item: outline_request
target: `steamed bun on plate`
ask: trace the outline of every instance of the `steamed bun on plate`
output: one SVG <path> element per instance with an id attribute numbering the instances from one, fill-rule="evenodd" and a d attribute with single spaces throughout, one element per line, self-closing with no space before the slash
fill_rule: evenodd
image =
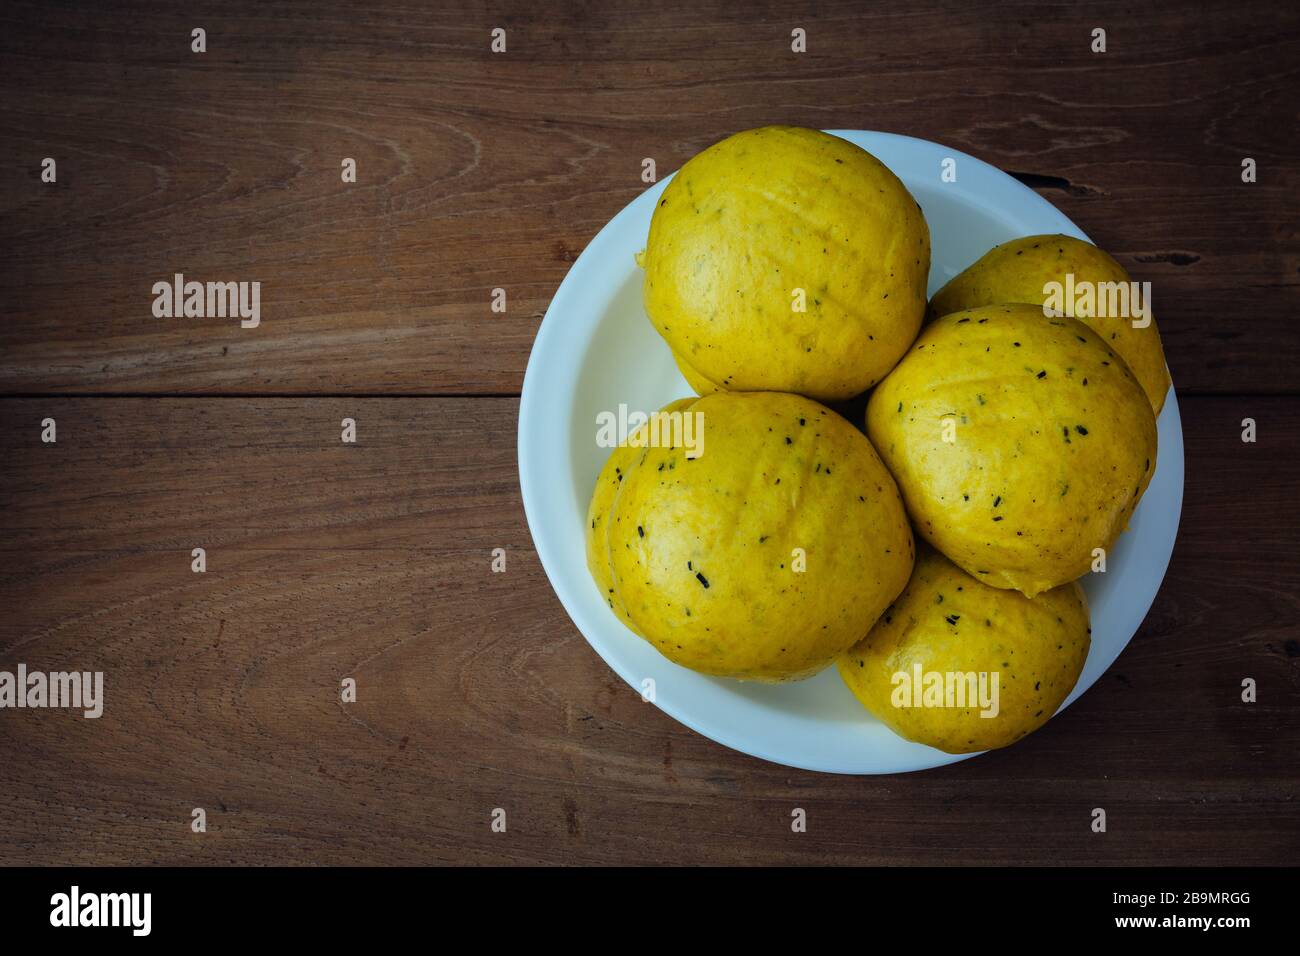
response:
<path id="1" fill-rule="evenodd" d="M 1143 388 L 1157 416 L 1161 412 L 1170 383 L 1161 341 L 1153 316 L 1149 317 L 1150 301 L 1143 302 L 1149 316 L 1139 317 L 1136 300 L 1130 293 L 1130 275 L 1110 255 L 1090 243 L 1064 235 L 1034 235 L 998 245 L 936 292 L 930 306 L 932 315 L 939 316 L 981 306 L 1008 303 L 1047 304 L 1049 283 L 1056 283 L 1060 293 L 1059 310 L 1086 323 L 1123 358 Z M 1132 321 L 1146 322 L 1150 323 L 1135 328 Z"/>
<path id="2" fill-rule="evenodd" d="M 896 486 L 867 439 L 846 421 L 816 402 L 791 394 L 721 392 L 676 407 L 703 424 L 702 453 L 693 458 L 682 445 L 615 450 L 598 481 L 588 517 L 589 561 L 595 585 L 628 626 L 672 661 L 702 673 L 769 682 L 795 680 L 816 674 L 865 634 L 906 583 L 913 564 L 913 539 Z"/>
<path id="3" fill-rule="evenodd" d="M 825 400 L 853 397 L 878 382 L 905 352 L 923 320 L 930 255 L 929 231 L 918 204 L 895 175 L 867 151 L 840 138 L 814 130 L 791 127 L 765 127 L 736 134 L 691 158 L 666 187 L 655 209 L 644 255 L 644 305 L 651 321 L 677 355 L 684 374 L 726 390 L 794 392 Z"/>
<path id="4" fill-rule="evenodd" d="M 1007 746 L 1042 726 L 1056 711 L 1077 682 L 1090 648 L 1089 614 L 1081 588 L 1074 581 L 1028 599 L 1019 592 L 986 586 L 933 550 L 922 545 L 908 587 L 863 640 L 838 659 L 841 678 L 867 710 L 904 738 L 952 753 L 966 753 Z"/>
<path id="5" fill-rule="evenodd" d="M 1010 305 L 982 307 L 948 315 L 929 324 L 906 356 L 870 397 L 866 417 L 868 435 L 894 476 L 918 532 L 964 570 L 990 586 L 1016 589 L 1031 597 L 1089 573 L 1096 548 L 1109 550 L 1126 525 L 1151 477 L 1156 460 L 1157 433 L 1153 411 L 1140 385 L 1120 356 L 1090 328 L 1075 319 L 1045 317 L 1040 306 Z"/>

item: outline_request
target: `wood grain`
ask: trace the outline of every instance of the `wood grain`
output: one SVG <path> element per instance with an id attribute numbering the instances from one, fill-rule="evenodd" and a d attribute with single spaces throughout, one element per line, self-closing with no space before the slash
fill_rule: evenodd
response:
<path id="1" fill-rule="evenodd" d="M 229 3 L 192 13 L 160 0 L 88 10 L 15 0 L 0 15 L 0 392 L 509 394 L 518 391 L 535 329 L 556 286 L 594 233 L 640 191 L 644 156 L 664 174 L 728 132 L 773 122 L 897 131 L 949 144 L 1021 176 L 1153 288 L 1174 380 L 1185 393 L 1293 393 L 1299 341 L 1300 244 L 1298 240 L 1300 8 L 1264 0 L 1224 3 L 815 3 L 565 4 Z M 151 285 L 178 272 L 197 280 L 262 281 L 264 324 L 254 331 L 225 320 L 153 319 Z M 494 26 L 507 28 L 507 53 L 488 52 Z M 57 184 L 39 181 L 43 157 L 58 159 Z M 190 30 L 207 29 L 208 53 L 190 52 Z M 795 25 L 808 31 L 808 53 L 789 52 Z M 359 182 L 340 182 L 342 158 L 357 159 Z M 506 315 L 489 311 L 492 288 L 508 291 Z M 1095 26 L 1108 29 L 1108 52 L 1089 51 Z M 1258 183 L 1241 183 L 1242 158 L 1258 161 Z"/>
<path id="2" fill-rule="evenodd" d="M 734 753 L 676 724 L 614 676 L 574 629 L 537 564 L 520 508 L 513 454 L 516 399 L 44 398 L 0 401 L 0 607 L 0 668 L 105 670 L 106 713 L 93 721 L 62 711 L 6 711 L 0 742 L 0 863 L 1080 863 L 1284 864 L 1300 850 L 1300 746 L 1293 731 L 1300 690 L 1300 568 L 1294 560 L 1300 517 L 1292 473 L 1300 440 L 1299 404 L 1291 398 L 1183 398 L 1188 480 L 1180 537 L 1166 581 L 1141 631 L 1107 675 L 1063 715 L 1017 747 L 923 774 L 856 779 L 793 771 Z M 358 444 L 339 442 L 340 418 L 357 420 Z M 339 703 L 340 679 L 358 680 L 358 702 Z M 1090 833 L 1090 811 L 1107 808 L 1109 833 Z M 1240 680 L 1257 679 L 1259 703 L 1240 703 Z M 39 421 L 57 419 L 58 444 L 41 444 Z M 192 808 L 207 809 L 209 833 L 189 832 Z M 207 548 L 208 572 L 190 571 L 190 547 Z M 808 833 L 790 833 L 791 808 L 808 811 Z M 1241 443 L 1240 420 L 1255 417 L 1260 441 Z M 509 831 L 490 833 L 489 814 L 505 807 Z M 492 548 L 507 549 L 507 572 L 490 572 Z"/>

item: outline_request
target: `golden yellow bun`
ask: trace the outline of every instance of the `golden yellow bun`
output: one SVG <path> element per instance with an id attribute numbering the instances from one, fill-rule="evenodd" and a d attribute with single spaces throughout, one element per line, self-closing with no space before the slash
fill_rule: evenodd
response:
<path id="1" fill-rule="evenodd" d="M 962 568 L 991 586 L 1017 589 L 1032 597 L 1090 572 L 1096 547 L 1108 550 L 1125 527 L 1151 477 L 1156 459 L 1157 434 L 1153 410 L 1128 366 L 1096 333 L 1074 318 L 1046 318 L 1038 306 L 986 306 L 944 316 L 927 325 L 912 350 L 870 397 L 866 413 L 867 433 L 897 481 L 918 532 Z"/>
<path id="2" fill-rule="evenodd" d="M 1071 582 L 1030 599 L 1014 591 L 987 587 L 929 547 L 921 547 L 909 585 L 868 635 L 838 660 L 839 675 L 867 710 L 904 738 L 952 753 L 967 753 L 1006 746 L 1037 730 L 1054 714 L 1078 680 L 1090 647 L 1089 613 L 1081 587 Z"/>
<path id="3" fill-rule="evenodd" d="M 1059 300 L 1065 314 L 1078 318 L 1099 334 L 1126 362 L 1142 386 L 1157 416 L 1161 410 L 1171 383 L 1159 333 L 1153 317 L 1145 327 L 1133 328 L 1137 305 L 1130 297 L 1127 314 L 1098 314 L 1120 312 L 1118 297 L 1111 302 L 1110 288 L 1131 282 L 1128 272 L 1106 252 L 1089 243 L 1063 235 L 1034 235 L 999 245 L 947 283 L 932 299 L 930 310 L 934 317 L 981 306 L 1008 303 L 1046 304 L 1048 283 L 1058 283 L 1064 293 L 1067 273 L 1073 276 L 1073 288 L 1081 291 L 1085 282 L 1092 291 Z"/>
<path id="4" fill-rule="evenodd" d="M 918 205 L 897 177 L 869 153 L 842 139 L 813 130 L 791 127 L 767 127 L 735 134 L 690 159 L 667 186 L 655 210 L 644 255 L 644 304 L 650 319 L 675 352 L 708 381 L 728 390 L 793 392 L 825 400 L 848 398 L 872 386 L 889 371 L 915 337 L 923 316 L 930 258 L 929 231 Z"/>
<path id="5" fill-rule="evenodd" d="M 789 394 L 720 392 L 694 401 L 685 412 L 704 416 L 703 454 L 691 460 L 682 448 L 649 447 L 606 466 L 591 509 L 607 516 L 590 528 L 592 576 L 634 630 L 675 663 L 712 675 L 773 682 L 800 679 L 817 673 L 863 636 L 905 584 L 912 568 L 913 540 L 896 486 L 866 438 L 842 418 L 813 401 Z"/>

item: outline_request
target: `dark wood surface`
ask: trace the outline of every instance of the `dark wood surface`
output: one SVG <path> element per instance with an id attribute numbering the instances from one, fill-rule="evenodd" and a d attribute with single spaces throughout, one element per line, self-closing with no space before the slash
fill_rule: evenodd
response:
<path id="1" fill-rule="evenodd" d="M 60 711 L 0 711 L 0 863 L 1282 863 L 1300 853 L 1300 600 L 1297 363 L 1300 9 L 1282 4 L 985 4 L 641 5 L 222 4 L 185 12 L 171 4 L 122 4 L 102 13 L 17 1 L 0 13 L 0 668 L 106 670 L 110 702 L 97 722 Z M 898 131 L 947 143 L 1021 176 L 1153 288 L 1183 418 L 1188 476 L 1180 536 L 1164 585 L 1144 625 L 1112 669 L 1065 714 L 1016 747 L 924 774 L 856 779 L 793 771 L 731 752 L 673 722 L 621 682 L 577 634 L 536 561 L 519 498 L 514 448 L 519 389 L 532 338 L 552 293 L 589 238 L 639 190 L 643 156 L 665 173 L 727 132 L 771 122 Z M 262 327 L 151 316 L 151 283 L 179 271 L 192 278 L 262 281 Z M 358 678 L 358 703 L 337 702 L 343 676 Z M 358 420 L 358 444 L 338 442 L 340 418 Z M 1088 51 L 1093 26 L 1108 30 L 1108 53 Z M 359 182 L 340 183 L 341 158 L 358 160 Z M 507 54 L 488 52 L 494 26 L 507 28 Z M 57 157 L 58 183 L 40 182 L 42 157 Z M 808 54 L 788 50 L 793 27 L 808 30 Z M 58 444 L 40 443 L 42 418 L 58 420 Z M 207 29 L 208 53 L 190 53 L 191 28 Z M 208 549 L 208 573 L 190 572 L 193 546 Z M 508 809 L 508 833 L 489 831 L 492 808 Z M 1240 703 L 1242 678 L 1258 681 L 1259 703 Z M 1108 833 L 1090 832 L 1090 811 L 1107 808 Z M 490 572 L 492 548 L 507 549 L 508 573 Z M 190 832 L 192 808 L 207 809 L 208 833 Z M 794 806 L 807 809 L 808 833 L 790 832 Z M 1242 158 L 1258 161 L 1258 183 L 1241 183 Z M 494 287 L 508 290 L 508 312 L 490 312 Z M 1258 421 L 1256 444 L 1239 440 L 1244 417 Z"/>

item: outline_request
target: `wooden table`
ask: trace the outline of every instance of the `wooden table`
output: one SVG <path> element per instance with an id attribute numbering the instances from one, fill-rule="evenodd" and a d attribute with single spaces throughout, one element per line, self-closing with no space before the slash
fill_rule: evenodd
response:
<path id="1" fill-rule="evenodd" d="M 158 1 L 98 13 L 14 0 L 0 14 L 0 257 L 0 549 L 0 668 L 104 670 L 108 702 L 98 721 L 57 710 L 0 711 L 0 861 L 7 863 L 1285 863 L 1300 850 L 1300 627 L 1297 361 L 1300 7 L 1269 3 L 941 3 L 691 4 L 464 5 L 230 2 L 197 16 Z M 530 346 L 551 294 L 594 232 L 640 191 L 643 157 L 665 173 L 730 131 L 776 122 L 897 131 L 950 144 L 1008 170 L 1046 196 L 1154 290 L 1186 437 L 1187 492 L 1177 548 L 1159 597 L 1132 644 L 1093 690 L 1042 731 L 1009 750 L 908 777 L 848 778 L 793 771 L 722 749 L 647 705 L 604 665 L 573 627 L 536 561 L 519 498 L 515 453 L 518 395 Z M 154 318 L 152 284 L 180 272 L 190 279 L 261 281 L 261 326 L 243 330 L 234 319 Z M 1108 833 L 1090 832 L 1092 808 L 1107 809 Z M 341 419 L 356 419 L 358 442 L 340 442 Z M 791 832 L 791 808 L 807 810 L 807 833 Z M 344 677 L 357 680 L 357 702 L 339 702 Z M 1258 702 L 1240 701 L 1244 677 L 1258 681 Z M 491 573 L 492 549 L 506 549 L 508 572 Z M 792 29 L 806 29 L 807 53 L 791 53 Z M 1242 443 L 1242 418 L 1257 421 L 1258 442 Z M 191 571 L 192 548 L 206 548 L 207 572 Z M 490 52 L 493 28 L 506 29 L 506 53 Z M 490 831 L 496 807 L 508 810 L 507 833 Z M 57 420 L 57 443 L 40 441 L 44 418 Z M 1107 52 L 1091 52 L 1093 28 L 1107 30 Z M 207 833 L 191 831 L 192 809 L 206 810 Z M 494 288 L 507 290 L 507 312 L 490 310 Z M 192 53 L 192 29 L 206 30 L 206 53 Z M 1257 182 L 1242 182 L 1242 159 L 1256 160 Z M 343 159 L 356 160 L 357 182 L 342 182 Z M 56 182 L 42 181 L 43 158 L 56 159 Z"/>

